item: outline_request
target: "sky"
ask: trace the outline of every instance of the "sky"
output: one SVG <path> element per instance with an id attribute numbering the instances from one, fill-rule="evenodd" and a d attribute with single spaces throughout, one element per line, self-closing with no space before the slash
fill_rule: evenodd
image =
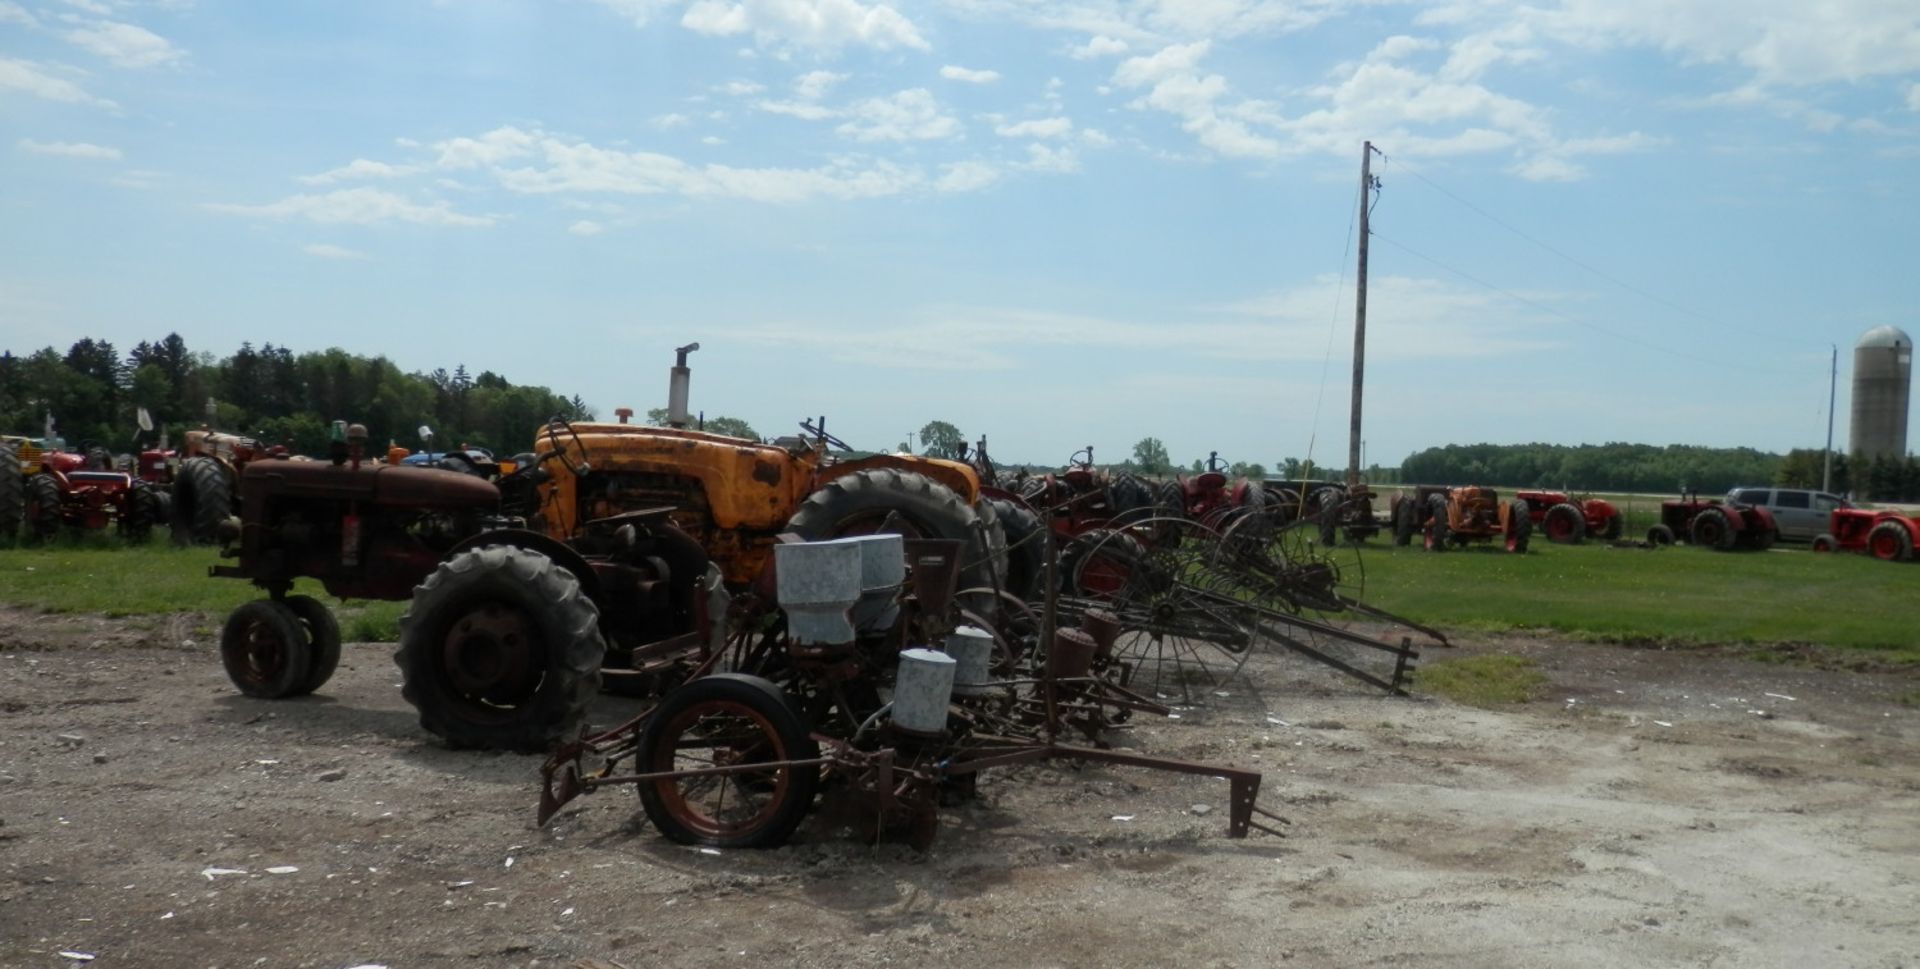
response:
<path id="1" fill-rule="evenodd" d="M 462 365 L 583 397 L 598 413 L 663 406 L 674 347 L 694 341 L 692 406 L 778 436 L 815 414 L 854 446 L 890 450 L 936 418 L 987 441 L 998 459 L 1056 464 L 1088 444 L 1106 461 L 1155 436 L 1181 464 L 1206 455 L 1273 466 L 1289 456 L 1343 466 L 1348 444 L 1362 143 L 1374 144 L 1364 395 L 1364 461 L 1391 466 L 1418 449 L 1450 443 L 1639 443 L 1817 449 L 1827 437 L 1829 353 L 1840 348 L 1837 445 L 1845 447 L 1852 343 L 1878 324 L 1920 333 L 1920 273 L 1913 268 L 1920 174 L 1920 5 L 1910 0 L 925 0 L 288 0 L 0 0 L 0 346 L 21 353 L 90 336 L 128 347 L 178 331 L 194 349 L 230 354 L 242 341 L 383 355 L 414 372 Z"/>

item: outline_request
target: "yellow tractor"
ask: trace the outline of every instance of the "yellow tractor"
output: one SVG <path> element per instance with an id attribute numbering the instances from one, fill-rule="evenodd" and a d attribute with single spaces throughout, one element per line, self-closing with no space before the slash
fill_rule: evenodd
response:
<path id="1" fill-rule="evenodd" d="M 846 448 L 823 425 L 801 423 L 807 435 L 763 443 L 690 429 L 686 405 L 691 345 L 677 349 L 666 427 L 630 424 L 631 410 L 620 409 L 617 423 L 550 423 L 535 442 L 535 467 L 516 478 L 534 485 L 516 496 L 512 480 L 501 480 L 504 510 L 527 521 L 527 529 L 492 529 L 462 541 L 414 591 L 395 657 L 403 676 L 403 694 L 419 711 L 423 727 L 454 745 L 539 750 L 576 732 L 588 701 L 602 682 L 656 695 L 688 671 L 686 658 L 725 624 L 724 593 L 745 594 L 763 580 L 783 532 L 810 540 L 879 532 L 966 542 L 960 588 L 992 586 L 1004 562 L 1004 540 L 970 466 L 895 454 L 838 462 L 829 448 Z"/>

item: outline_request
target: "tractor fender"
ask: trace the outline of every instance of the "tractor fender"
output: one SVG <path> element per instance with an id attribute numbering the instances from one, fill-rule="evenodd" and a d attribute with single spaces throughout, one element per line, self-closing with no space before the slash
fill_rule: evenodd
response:
<path id="1" fill-rule="evenodd" d="M 1746 506 L 1737 513 L 1727 515 L 1736 532 L 1751 528 L 1766 532 L 1775 531 L 1775 523 L 1772 515 L 1766 508 L 1759 506 Z"/>
<path id="2" fill-rule="evenodd" d="M 1884 511 L 1878 514 L 1870 527 L 1877 527 L 1882 521 L 1893 521 L 1899 523 L 1908 533 L 1915 548 L 1920 548 L 1920 517 L 1910 517 L 1894 511 Z"/>
<path id="3" fill-rule="evenodd" d="M 598 602 L 601 593 L 597 574 L 582 555 L 570 546 L 542 533 L 521 529 L 506 528 L 484 532 L 460 541 L 444 554 L 442 561 L 449 560 L 460 553 L 475 548 L 490 546 L 508 546 L 539 553 L 574 575 L 586 597 Z"/>
<path id="4" fill-rule="evenodd" d="M 966 504 L 971 505 L 981 497 L 982 489 L 977 472 L 970 466 L 960 462 L 940 459 L 883 454 L 838 464 L 821 470 L 817 483 L 822 484 L 845 475 L 872 468 L 886 468 L 920 474 L 953 490 Z"/>
<path id="5" fill-rule="evenodd" d="M 1589 498 L 1581 502 L 1582 511 L 1588 521 L 1600 521 L 1615 517 L 1618 513 L 1617 508 L 1610 502 L 1603 499 Z"/>

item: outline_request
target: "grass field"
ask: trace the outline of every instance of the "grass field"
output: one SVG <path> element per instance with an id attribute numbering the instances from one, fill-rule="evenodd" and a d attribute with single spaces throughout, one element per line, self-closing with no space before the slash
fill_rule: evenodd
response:
<path id="1" fill-rule="evenodd" d="M 1920 565 L 1886 563 L 1855 555 L 1815 555 L 1802 549 L 1756 553 L 1718 553 L 1694 548 L 1624 549 L 1597 544 L 1559 546 L 1537 541 L 1528 555 L 1515 556 L 1481 547 L 1438 554 L 1373 542 L 1360 553 L 1367 602 L 1446 630 L 1510 631 L 1532 629 L 1596 640 L 1682 645 L 1718 643 L 1806 643 L 1875 651 L 1897 659 L 1920 661 Z M 0 549 L 0 603 L 29 609 L 125 616 L 201 611 L 220 615 L 261 593 L 245 582 L 208 578 L 206 568 L 219 560 L 209 548 L 179 549 L 160 544 L 122 548 L 104 542 L 39 549 Z M 344 632 L 353 640 L 392 641 L 403 603 L 352 603 L 338 609 Z M 302 582 L 298 591 L 324 597 L 315 583 Z"/>

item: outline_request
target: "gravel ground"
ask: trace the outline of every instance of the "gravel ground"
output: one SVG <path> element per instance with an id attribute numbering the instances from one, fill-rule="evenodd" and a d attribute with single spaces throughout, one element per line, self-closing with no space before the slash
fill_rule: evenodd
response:
<path id="1" fill-rule="evenodd" d="M 1518 638 L 1476 639 L 1424 661 L 1496 651 L 1534 657 L 1553 684 L 1544 700 L 1499 711 L 1380 696 L 1281 656 L 1258 656 L 1229 695 L 1125 731 L 1116 739 L 1145 752 L 1265 770 L 1262 802 L 1292 820 L 1288 838 L 1226 839 L 1225 782 L 1123 769 L 1027 768 L 988 775 L 980 801 L 945 812 L 933 851 L 856 844 L 810 829 L 779 851 L 710 853 L 674 846 L 654 835 L 625 790 L 584 797 L 545 830 L 533 828 L 537 758 L 450 752 L 431 745 L 400 698 L 389 646 L 351 645 L 339 675 L 315 697 L 275 703 L 243 699 L 228 686 L 197 618 L 118 620 L 0 613 L 0 967 L 101 966 L 153 967 L 792 966 L 947 965 L 1065 966 L 1810 967 L 1920 967 L 1920 764 L 1914 671 L 1774 663 L 1716 650 L 1668 652 Z M 596 719 L 619 718 L 625 701 L 605 698 Z"/>

